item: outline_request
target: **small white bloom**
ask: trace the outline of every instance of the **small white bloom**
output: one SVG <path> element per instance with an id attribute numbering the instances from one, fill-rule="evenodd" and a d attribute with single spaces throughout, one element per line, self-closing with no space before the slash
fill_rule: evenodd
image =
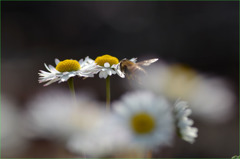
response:
<path id="1" fill-rule="evenodd" d="M 82 59 L 78 61 L 70 59 L 71 60 L 65 60 L 60 62 L 57 58 L 56 60 L 55 58 L 56 68 L 51 65 L 47 66 L 48 65 L 44 64 L 46 68 L 49 72 L 48 72 L 41 70 L 40 69 L 39 78 L 39 83 L 48 82 L 43 86 L 46 86 L 58 81 L 58 83 L 65 82 L 70 78 L 75 76 L 86 77 L 93 77 L 94 75 L 95 74 L 99 72 L 98 66 L 95 64 L 93 60 L 88 57 L 86 57 L 85 60 Z"/>
<path id="2" fill-rule="evenodd" d="M 53 90 L 49 91 L 45 91 L 39 94 L 30 101 L 27 105 L 28 110 L 26 112 L 26 121 L 28 128 L 29 132 L 31 132 L 33 137 L 37 137 L 51 139 L 67 140 L 70 136 L 77 132 L 83 133 L 87 133 L 94 125 L 99 119 L 102 113 L 99 109 L 100 105 L 93 100 L 81 95 L 81 96 L 77 94 L 76 97 L 77 101 L 73 101 L 71 97 L 68 92 L 61 90 Z"/>
<path id="3" fill-rule="evenodd" d="M 234 115 L 234 110 L 236 102 L 236 97 L 233 92 L 230 88 L 228 82 L 220 78 L 214 77 L 210 77 L 212 78 L 202 76 L 201 81 L 195 88 L 189 96 L 189 100 L 190 107 L 194 112 L 194 116 L 197 117 L 202 120 L 209 123 L 215 123 L 217 124 L 226 122 L 230 120 Z"/>
<path id="4" fill-rule="evenodd" d="M 190 127 L 193 125 L 193 120 L 189 119 L 188 117 L 192 112 L 188 107 L 187 102 L 183 101 L 177 101 L 175 105 L 174 110 L 175 118 L 178 130 L 178 132 L 182 139 L 190 143 L 194 143 L 195 139 L 198 135 L 197 136 L 198 130 L 198 129 L 194 127 Z"/>
<path id="5" fill-rule="evenodd" d="M 26 134 L 28 133 L 24 128 L 24 123 L 22 119 L 22 114 L 18 108 L 16 103 L 12 98 L 6 97 L 3 93 L 1 96 L 1 157 L 5 158 L 8 157 L 12 158 L 17 157 L 21 154 L 25 152 L 25 151 L 28 147 L 28 142 Z"/>
<path id="6" fill-rule="evenodd" d="M 125 78 L 124 72 L 123 74 L 118 66 L 119 66 L 119 60 L 115 57 L 108 55 L 102 55 L 104 56 L 100 56 L 95 59 L 95 62 L 98 67 L 99 71 L 99 77 L 101 78 L 105 78 L 105 79 L 109 76 L 116 74 L 118 74 L 121 78 Z"/>
<path id="7" fill-rule="evenodd" d="M 130 143 L 132 143 L 133 147 L 137 147 L 146 150 L 152 149 L 157 146 L 170 145 L 173 137 L 174 127 L 173 119 L 168 102 L 165 98 L 156 96 L 150 92 L 135 92 L 129 93 L 124 95 L 121 101 L 113 104 L 115 112 L 119 119 L 126 129 L 131 135 L 130 139 Z"/>

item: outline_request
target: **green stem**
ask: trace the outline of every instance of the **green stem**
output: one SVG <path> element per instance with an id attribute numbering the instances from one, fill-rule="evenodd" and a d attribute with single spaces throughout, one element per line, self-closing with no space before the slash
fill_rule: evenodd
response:
<path id="1" fill-rule="evenodd" d="M 69 78 L 68 82 L 69 88 L 74 99 L 76 99 L 74 87 L 73 77 Z"/>
<path id="2" fill-rule="evenodd" d="M 109 75 L 106 79 L 106 110 L 110 110 L 110 77 Z"/>

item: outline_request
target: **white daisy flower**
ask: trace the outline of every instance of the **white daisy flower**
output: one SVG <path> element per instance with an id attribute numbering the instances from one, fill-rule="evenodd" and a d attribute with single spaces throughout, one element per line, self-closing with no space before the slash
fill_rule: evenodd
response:
<path id="1" fill-rule="evenodd" d="M 99 71 L 98 67 L 94 62 L 93 60 L 88 57 L 86 57 L 85 60 L 82 59 L 78 61 L 70 59 L 67 59 L 63 61 L 59 61 L 58 59 L 55 59 L 56 67 L 51 66 L 53 65 L 46 66 L 48 65 L 44 64 L 46 68 L 49 72 L 48 72 L 41 70 L 40 69 L 39 78 L 39 83 L 48 82 L 43 86 L 46 86 L 58 81 L 58 83 L 65 82 L 70 78 L 75 76 L 86 77 L 93 77 L 95 73 L 98 73 Z"/>
<path id="2" fill-rule="evenodd" d="M 145 152 L 157 146 L 169 145 L 173 139 L 174 129 L 174 123 L 172 114 L 168 102 L 164 98 L 160 98 L 155 96 L 151 93 L 147 92 L 139 92 L 135 93 L 130 93 L 125 95 L 121 101 L 113 103 L 114 110 L 111 114 L 107 114 L 95 127 L 92 131 L 84 136 L 80 134 L 74 134 L 69 141 L 67 146 L 69 150 L 77 154 L 83 153 L 92 157 L 106 157 L 113 156 L 138 157 L 142 157 Z"/>
<path id="3" fill-rule="evenodd" d="M 137 92 L 133 93 L 130 93 L 123 96 L 122 101 L 114 103 L 113 106 L 116 114 L 122 122 L 122 123 L 131 135 L 131 142 L 135 148 L 136 147 L 141 148 L 145 150 L 149 150 L 157 146 L 168 145 L 171 143 L 173 136 L 174 129 L 174 125 L 173 118 L 171 113 L 169 104 L 165 98 L 156 96 L 150 92 Z"/>
<path id="4" fill-rule="evenodd" d="M 121 78 L 125 78 L 124 72 L 123 74 L 118 66 L 119 66 L 119 60 L 117 58 L 110 55 L 102 55 L 104 56 L 100 56 L 95 59 L 95 62 L 96 64 L 99 68 L 99 77 L 101 78 L 105 78 L 105 79 L 109 76 L 116 74 L 118 74 Z"/>
<path id="5" fill-rule="evenodd" d="M 67 140 L 70 136 L 77 132 L 80 134 L 88 133 L 92 128 L 100 119 L 103 113 L 99 108 L 101 105 L 96 102 L 91 98 L 89 96 L 77 95 L 76 101 L 73 101 L 71 96 L 65 91 L 57 89 L 58 90 L 45 91 L 39 94 L 30 101 L 27 105 L 27 109 L 25 117 L 28 130 L 32 133 L 31 137 L 37 137 L 49 139 L 57 139 L 63 141 Z"/>
<path id="6" fill-rule="evenodd" d="M 180 135 L 182 139 L 190 143 L 194 143 L 195 139 L 198 135 L 197 136 L 198 130 L 198 129 L 194 127 L 190 127 L 193 125 L 193 120 L 189 119 L 188 117 L 192 112 L 188 107 L 187 102 L 183 101 L 177 101 L 175 105 L 174 110 L 175 118 L 178 130 L 177 130 L 179 135 Z"/>

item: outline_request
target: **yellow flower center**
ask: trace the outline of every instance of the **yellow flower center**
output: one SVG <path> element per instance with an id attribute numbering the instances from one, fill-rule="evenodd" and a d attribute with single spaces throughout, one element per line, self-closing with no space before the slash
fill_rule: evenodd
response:
<path id="1" fill-rule="evenodd" d="M 170 67 L 170 71 L 171 71 L 173 75 L 177 76 L 184 75 L 185 78 L 190 80 L 196 77 L 197 73 L 192 69 L 189 67 L 185 65 L 182 65 L 176 64 Z"/>
<path id="2" fill-rule="evenodd" d="M 135 115 L 134 115 L 131 120 L 131 125 L 135 133 L 139 134 L 143 135 L 141 134 L 146 134 L 152 132 L 155 127 L 155 122 L 153 118 L 153 117 L 146 113 L 140 113 Z"/>
<path id="3" fill-rule="evenodd" d="M 68 72 L 81 70 L 79 69 L 81 68 L 79 62 L 75 60 L 71 60 L 67 59 L 67 60 L 62 61 L 57 64 L 56 69 L 57 70 L 60 72 Z"/>
<path id="4" fill-rule="evenodd" d="M 180 97 L 186 100 L 188 100 L 189 96 L 191 96 L 191 94 L 198 85 L 200 80 L 201 80 L 195 71 L 189 67 L 188 66 L 180 65 L 177 64 L 170 67 L 169 68 L 169 73 L 166 80 L 167 82 L 164 86 L 165 92 L 168 96 L 174 99 Z"/>
<path id="5" fill-rule="evenodd" d="M 119 60 L 117 58 L 110 55 L 102 55 L 104 56 L 99 56 L 95 59 L 95 63 L 96 63 L 101 66 L 105 66 L 104 65 L 107 61 L 110 65 L 111 66 L 114 64 L 118 64 L 119 62 Z"/>

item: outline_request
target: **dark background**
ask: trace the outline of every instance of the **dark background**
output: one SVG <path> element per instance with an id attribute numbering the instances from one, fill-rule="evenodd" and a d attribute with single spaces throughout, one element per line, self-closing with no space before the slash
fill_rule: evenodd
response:
<path id="1" fill-rule="evenodd" d="M 24 105 L 34 94 L 45 89 L 42 84 L 38 84 L 38 73 L 40 69 L 45 70 L 43 63 L 54 65 L 54 58 L 58 58 L 62 60 L 69 58 L 79 59 L 88 56 L 94 59 L 98 56 L 105 54 L 109 54 L 115 56 L 120 59 L 125 58 L 139 57 L 139 59 L 144 59 L 152 57 L 157 57 L 167 62 L 172 63 L 176 62 L 185 64 L 203 73 L 220 76 L 228 80 L 233 88 L 234 92 L 238 98 L 239 66 L 239 6 L 238 2 L 1 2 L 2 6 L 1 11 L 2 20 L 1 25 L 2 43 L 1 54 L 2 59 L 1 64 L 1 78 L 2 92 L 15 97 L 24 109 Z M 177 140 L 173 147 L 158 154 L 153 154 L 157 157 L 231 157 L 238 154 L 239 150 L 238 127 L 238 105 L 236 105 L 236 113 L 233 119 L 228 123 L 221 125 L 215 125 L 211 126 L 199 125 L 200 132 L 202 133 L 197 142 L 193 145 Z M 97 78 L 82 81 L 76 80 L 76 89 L 85 89 L 89 88 L 98 94 L 98 99 L 104 101 L 105 81 Z M 52 149 L 55 145 L 48 146 L 51 143 L 39 141 L 34 143 L 31 152 L 26 153 L 24 157 L 67 157 L 67 155 L 59 156 L 54 155 L 54 151 L 47 150 L 46 145 Z M 122 80 L 117 77 L 113 77 L 112 84 L 112 89 L 115 90 L 112 95 L 113 99 L 118 99 L 121 94 L 127 90 L 117 83 Z M 49 88 L 60 87 L 58 84 L 51 84 Z M 61 87 L 68 87 L 64 83 Z M 42 153 L 32 153 L 40 151 Z"/>

